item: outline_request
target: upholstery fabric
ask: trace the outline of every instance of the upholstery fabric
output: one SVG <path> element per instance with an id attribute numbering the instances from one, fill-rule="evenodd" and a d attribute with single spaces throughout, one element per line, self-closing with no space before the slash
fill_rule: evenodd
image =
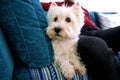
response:
<path id="1" fill-rule="evenodd" d="M 91 12 L 90 10 L 89 15 L 94 23 L 101 29 L 101 28 L 98 18 L 99 20 L 98 13 L 99 12 L 92 11 Z"/>
<path id="2" fill-rule="evenodd" d="M 30 69 L 31 79 L 34 80 L 70 80 L 65 78 L 65 76 L 64 78 L 60 71 L 57 65 L 55 64 L 50 64 L 49 66 L 41 68 L 30 68 L 29 71 Z M 88 80 L 88 78 L 89 76 L 87 74 L 82 76 L 78 74 L 77 74 L 71 79 L 74 80 Z M 89 79 L 90 80 L 90 77 Z"/>
<path id="3" fill-rule="evenodd" d="M 39 4 L 39 0 L 0 0 L 0 22 L 3 33 L 4 31 L 5 36 L 7 39 L 8 43 L 11 48 L 11 52 L 16 55 L 26 64 L 31 67 L 42 67 L 47 65 L 51 63 L 53 55 L 53 51 L 51 45 L 51 43 L 47 35 L 46 34 L 45 29 L 47 26 L 47 20 L 43 9 L 42 8 L 40 2 Z"/>
<path id="4" fill-rule="evenodd" d="M 8 45 L 7 45 L 2 32 L 0 27 L 0 80 L 12 80 L 12 77 L 14 65 L 13 58 L 8 47 Z"/>

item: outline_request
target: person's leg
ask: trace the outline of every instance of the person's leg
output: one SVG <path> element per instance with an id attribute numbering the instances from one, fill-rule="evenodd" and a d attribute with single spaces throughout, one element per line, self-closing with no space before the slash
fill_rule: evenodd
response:
<path id="1" fill-rule="evenodd" d="M 90 36 L 95 36 L 103 39 L 107 44 L 107 45 L 113 49 L 113 51 L 120 51 L 120 26 L 117 27 L 104 30 L 90 30 L 93 28 L 89 28 L 89 31 L 88 29 L 84 29 L 82 30 L 82 34 Z"/>
<path id="2" fill-rule="evenodd" d="M 83 62 L 85 64 L 89 74 L 91 75 L 92 79 L 93 80 L 120 80 L 119 73 L 120 75 L 120 65 L 112 50 L 111 49 L 107 47 L 106 43 L 101 39 L 96 37 L 90 36 L 82 36 L 81 34 L 80 39 L 78 42 L 78 48 L 77 48 L 78 50 L 77 51 L 79 52 Z"/>

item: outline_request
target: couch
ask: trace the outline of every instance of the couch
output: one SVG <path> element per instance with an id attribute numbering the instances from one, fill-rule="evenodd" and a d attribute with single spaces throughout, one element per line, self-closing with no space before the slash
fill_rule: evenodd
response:
<path id="1" fill-rule="evenodd" d="M 12 80 L 13 73 L 14 67 L 14 61 L 13 56 L 10 51 L 10 49 L 7 44 L 2 31 L 0 27 L 0 80 Z M 96 19 L 97 12 L 91 11 L 90 14 L 94 22 L 98 23 L 98 22 Z M 49 67 L 49 69 L 51 65 L 51 69 L 53 65 L 52 63 Z M 84 76 L 84 78 L 87 77 L 86 80 L 87 80 L 88 76 Z M 119 56 L 119 59 L 120 57 L 119 53 L 117 56 Z M 56 67 L 55 64 L 54 67 Z M 100 24 L 96 24 L 98 25 Z M 56 69 L 58 69 L 57 67 Z M 30 71 L 32 71 L 31 69 Z"/>
<path id="2" fill-rule="evenodd" d="M 35 67 L 30 67 L 30 66 L 34 65 L 32 64 L 26 64 L 26 61 L 24 64 L 24 61 L 18 59 L 20 58 L 16 56 L 19 56 L 17 55 L 12 53 L 12 51 L 9 43 L 6 37 L 5 36 L 3 29 L 1 29 L 2 27 L 0 26 L 0 80 L 66 80 L 61 74 L 59 70 L 57 65 L 52 63 L 45 67 L 41 67 L 37 68 Z M 99 26 L 100 25 L 98 19 L 98 15 L 97 17 L 98 12 L 92 11 L 91 10 L 90 15 L 91 17 L 96 24 L 97 25 Z M 73 80 L 91 80 L 88 74 L 82 76 L 77 74 L 76 74 Z M 117 56 L 119 57 L 119 53 Z M 28 66 L 29 65 L 29 68 Z"/>

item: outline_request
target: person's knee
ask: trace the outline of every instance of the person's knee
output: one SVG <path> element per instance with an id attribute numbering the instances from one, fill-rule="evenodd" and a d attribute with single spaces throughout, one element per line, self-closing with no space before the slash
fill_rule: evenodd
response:
<path id="1" fill-rule="evenodd" d="M 114 79 L 118 77 L 114 76 L 113 79 L 110 77 L 112 76 L 109 77 L 109 75 L 112 75 L 112 74 L 115 75 L 115 74 L 120 72 L 120 69 L 118 68 L 119 66 L 120 65 L 114 54 L 114 53 L 111 49 L 107 47 L 107 45 L 105 41 L 99 38 L 90 36 L 81 36 L 78 42 L 78 52 L 79 52 L 82 59 L 83 63 L 85 63 L 86 67 L 91 74 L 92 72 L 92 76 L 96 77 L 97 78 L 96 76 L 99 76 L 99 73 L 102 73 L 104 70 L 104 74 L 102 74 L 102 77 L 105 77 L 107 78 L 104 80 L 118 80 L 119 79 Z M 107 77 L 106 77 L 106 73 L 108 76 L 108 77 Z M 100 72 L 97 74 L 95 73 Z M 117 70 L 117 69 L 119 69 L 119 70 Z M 111 78 L 111 79 L 108 79 L 110 78 Z"/>
<path id="2" fill-rule="evenodd" d="M 109 49 L 105 41 L 99 38 L 91 36 L 81 36 L 78 42 L 78 45 L 77 52 L 81 54 L 80 55 L 84 58 L 92 58 L 93 60 L 97 60 L 98 57 L 100 61 L 100 59 L 103 59 L 104 60 L 108 58 L 109 57 L 113 56 L 114 54 L 114 53 L 110 47 Z"/>
<path id="3" fill-rule="evenodd" d="M 91 36 L 80 36 L 80 38 L 78 42 L 78 50 L 81 49 L 92 50 L 96 51 L 95 50 L 97 51 L 100 50 L 104 50 L 108 49 L 108 47 L 105 41 L 100 38 Z"/>

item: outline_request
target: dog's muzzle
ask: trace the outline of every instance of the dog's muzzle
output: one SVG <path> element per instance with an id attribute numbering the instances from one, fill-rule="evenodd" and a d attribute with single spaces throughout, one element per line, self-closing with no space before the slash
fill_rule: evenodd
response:
<path id="1" fill-rule="evenodd" d="M 61 28 L 59 27 L 55 27 L 54 30 L 57 34 L 61 31 Z"/>

